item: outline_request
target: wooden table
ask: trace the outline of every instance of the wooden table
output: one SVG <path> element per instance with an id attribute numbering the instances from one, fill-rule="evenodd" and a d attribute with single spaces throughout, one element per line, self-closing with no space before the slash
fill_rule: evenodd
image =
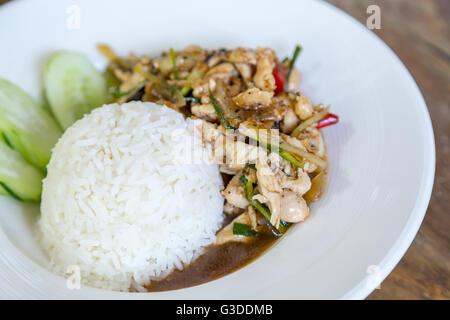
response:
<path id="1" fill-rule="evenodd" d="M 381 10 L 381 29 L 373 31 L 388 44 L 400 58 L 412 74 L 419 86 L 426 101 L 432 119 L 436 143 L 437 161 L 435 180 L 433 192 L 428 210 L 422 225 L 414 241 L 404 257 L 393 271 L 381 285 L 381 289 L 376 290 L 367 299 L 450 299 L 450 227 L 449 223 L 450 181 L 450 102 L 450 0 L 386 0 L 382 1 L 354 0 L 328 0 L 334 5 L 345 11 L 364 24 L 369 16 L 365 11 L 370 4 L 377 4 Z"/>
<path id="2" fill-rule="evenodd" d="M 367 299 L 450 299 L 450 239 L 449 235 L 450 169 L 450 68 L 450 27 L 448 21 L 450 17 L 450 0 L 386 0 L 382 1 L 354 0 L 329 0 L 329 2 L 340 8 L 365 24 L 368 16 L 365 9 L 372 4 L 378 4 L 381 10 L 381 29 L 375 31 L 397 54 L 412 74 L 419 86 L 427 103 L 433 123 L 437 150 L 437 164 L 434 188 L 429 207 L 423 223 L 413 243 L 402 260 L 382 284 L 380 289 L 371 294 Z M 0 4 L 7 1 L 0 0 Z"/>

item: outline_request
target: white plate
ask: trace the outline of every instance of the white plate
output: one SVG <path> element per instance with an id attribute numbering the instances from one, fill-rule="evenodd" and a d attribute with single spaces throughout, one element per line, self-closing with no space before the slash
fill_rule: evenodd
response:
<path id="1" fill-rule="evenodd" d="M 100 67 L 106 63 L 95 50 L 95 43 L 106 42 L 123 55 L 130 52 L 157 54 L 170 47 L 180 48 L 193 43 L 211 48 L 243 46 L 268 46 L 276 49 L 280 57 L 290 54 L 297 42 L 304 47 L 297 64 L 303 76 L 302 89 L 317 103 L 331 104 L 333 112 L 339 114 L 341 121 L 337 126 L 324 129 L 329 152 L 330 170 L 328 191 L 321 201 L 313 205 L 311 218 L 305 223 L 296 226 L 264 255 L 243 269 L 215 281 L 191 288 L 160 293 L 135 294 L 110 292 L 84 287 L 80 290 L 68 290 L 64 279 L 53 275 L 44 268 L 45 258 L 32 237 L 32 227 L 38 213 L 38 206 L 21 204 L 9 198 L 0 198 L 0 297 L 17 298 L 190 298 L 235 298 L 297 298 L 364 298 L 372 291 L 374 282 L 385 278 L 401 258 L 414 238 L 426 211 L 434 179 L 435 157 L 433 131 L 425 103 L 413 79 L 404 66 L 389 48 L 369 30 L 344 13 L 325 3 L 313 1 L 192 1 L 58 1 L 15 1 L 0 7 L 0 76 L 16 83 L 40 99 L 43 62 L 56 49 L 74 49 L 86 53 Z M 79 10 L 81 16 L 79 29 L 67 29 L 67 20 Z M 76 18 L 68 24 L 76 27 Z"/>

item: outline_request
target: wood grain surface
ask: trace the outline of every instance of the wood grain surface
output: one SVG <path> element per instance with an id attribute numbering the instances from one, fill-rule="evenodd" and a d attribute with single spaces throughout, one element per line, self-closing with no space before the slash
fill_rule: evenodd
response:
<path id="1" fill-rule="evenodd" d="M 364 24 L 369 16 L 365 11 L 370 4 L 377 4 L 381 10 L 381 29 L 373 31 L 394 50 L 412 74 L 422 91 L 432 118 L 436 143 L 437 162 L 434 189 L 428 210 L 422 225 L 413 243 L 401 261 L 381 285 L 381 288 L 372 293 L 367 299 L 450 299 L 450 218 L 449 204 L 450 200 L 450 47 L 450 0 L 384 0 L 380 1 L 356 0 L 329 0 L 330 3 L 345 11 Z M 0 0 L 0 4 L 7 1 Z"/>
<path id="2" fill-rule="evenodd" d="M 366 12 L 367 7 L 373 3 L 381 8 L 381 29 L 373 31 L 391 47 L 407 67 L 415 79 L 426 101 L 432 119 L 436 143 L 436 152 L 437 162 L 434 187 L 429 207 L 422 225 L 413 243 L 398 265 L 382 284 L 380 289 L 374 291 L 367 299 L 450 299 L 450 239 L 449 234 L 450 228 L 449 211 L 450 193 L 450 145 L 449 141 L 450 125 L 450 0 L 388 0 L 378 1 L 356 0 L 328 0 L 332 4 L 345 11 L 364 24 L 369 16 Z"/>

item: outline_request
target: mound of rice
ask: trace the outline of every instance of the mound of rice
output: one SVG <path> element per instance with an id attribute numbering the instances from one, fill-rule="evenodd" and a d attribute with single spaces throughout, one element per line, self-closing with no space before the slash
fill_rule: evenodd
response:
<path id="1" fill-rule="evenodd" d="M 176 268 L 181 269 L 202 253 L 203 248 L 215 241 L 215 234 L 222 222 L 223 200 L 220 191 L 223 187 L 217 165 L 179 161 L 187 145 L 174 138 L 174 132 L 183 132 L 189 136 L 193 134 L 192 120 L 185 120 L 177 111 L 151 103 L 132 102 L 122 105 L 112 104 L 98 108 L 66 130 L 55 147 L 48 168 L 48 175 L 44 181 L 39 226 L 40 241 L 49 255 L 51 268 L 59 274 L 64 275 L 68 267 L 77 266 L 81 269 L 81 283 L 100 288 L 124 291 L 131 289 L 140 289 L 151 280 L 163 278 Z M 196 149 L 204 147 L 194 143 Z"/>

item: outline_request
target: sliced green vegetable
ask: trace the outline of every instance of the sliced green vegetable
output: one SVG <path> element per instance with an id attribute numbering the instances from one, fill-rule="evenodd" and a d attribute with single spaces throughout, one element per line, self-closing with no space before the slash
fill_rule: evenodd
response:
<path id="1" fill-rule="evenodd" d="M 248 237 L 255 236 L 257 233 L 257 231 L 253 229 L 249 226 L 245 224 L 239 223 L 238 224 L 237 222 L 233 224 L 233 234 L 236 235 L 246 236 Z"/>
<path id="2" fill-rule="evenodd" d="M 285 89 L 285 91 L 288 91 L 290 75 L 291 75 L 293 69 L 298 56 L 301 50 L 301 49 L 300 45 L 297 45 L 294 51 L 292 59 L 290 60 L 289 67 L 286 78 Z"/>
<path id="3" fill-rule="evenodd" d="M 176 61 L 176 55 L 173 49 L 171 47 L 170 49 L 170 55 L 172 63 L 173 72 L 174 78 L 175 80 L 179 80 L 179 73 Z"/>
<path id="4" fill-rule="evenodd" d="M 100 106 L 105 103 L 107 95 L 107 89 L 106 80 L 98 70 L 96 70 L 86 56 L 80 53 L 69 51 L 61 51 L 53 54 L 47 62 L 44 72 L 44 81 L 45 93 L 53 113 L 63 129 L 66 129 L 85 114 L 89 113 L 93 109 Z"/>
<path id="5" fill-rule="evenodd" d="M 0 182 L 0 188 L 1 186 L 2 190 L 5 190 L 5 195 L 8 195 L 20 201 L 24 201 L 19 197 L 21 196 L 18 195 L 4 183 L 1 180 Z"/>
<path id="6" fill-rule="evenodd" d="M 253 199 L 254 192 L 253 189 L 253 182 L 249 181 L 248 180 L 245 176 L 241 176 L 240 179 L 242 183 L 243 181 L 244 187 L 244 188 L 247 199 L 253 207 L 254 206 L 269 222 L 270 220 L 271 214 L 268 208 L 267 208 L 257 200 Z"/>
<path id="7" fill-rule="evenodd" d="M 231 130 L 236 130 L 236 128 L 229 123 L 225 118 L 223 115 L 222 111 L 217 101 L 213 95 L 214 94 L 210 93 L 209 97 L 216 113 L 220 121 L 225 128 Z"/>
<path id="8" fill-rule="evenodd" d="M 183 96 L 186 96 L 191 90 L 192 89 L 190 85 L 186 85 L 182 87 L 181 92 Z"/>
<path id="9" fill-rule="evenodd" d="M 309 118 L 302 122 L 292 131 L 291 136 L 296 137 L 298 137 L 303 130 L 309 127 L 315 123 L 318 122 L 327 116 L 329 112 L 330 107 L 328 106 L 316 113 Z"/>
<path id="10" fill-rule="evenodd" d="M 266 219 L 273 233 L 277 236 L 281 236 L 284 231 L 286 230 L 281 222 L 278 229 L 276 228 L 270 223 L 271 215 L 269 208 L 255 199 L 253 199 L 254 194 L 253 183 L 253 182 L 248 180 L 245 176 L 241 176 L 240 179 L 241 181 L 244 185 L 244 189 L 247 199 L 251 205 L 261 213 Z"/>
<path id="11" fill-rule="evenodd" d="M 304 160 L 300 160 L 294 155 L 284 150 L 279 150 L 279 152 L 280 156 L 291 163 L 297 167 L 302 168 L 303 168 L 304 164 Z"/>
<path id="12" fill-rule="evenodd" d="M 0 185 L 0 195 L 9 195 L 8 191 L 4 188 L 2 188 L 4 187 Z"/>
<path id="13" fill-rule="evenodd" d="M 2 132 L 2 137 L 5 142 L 21 153 L 25 160 L 44 172 L 50 158 L 51 150 L 58 140 L 62 133 L 56 122 L 44 108 L 33 100 L 30 96 L 15 85 L 5 79 L 0 79 L 0 129 Z"/>
<path id="14" fill-rule="evenodd" d="M 26 162 L 18 152 L 12 149 L 2 140 L 0 140 L 0 180 L 1 194 L 8 194 L 20 200 L 24 200 L 39 201 L 41 193 L 42 186 L 41 182 L 45 175 L 40 171 Z"/>

